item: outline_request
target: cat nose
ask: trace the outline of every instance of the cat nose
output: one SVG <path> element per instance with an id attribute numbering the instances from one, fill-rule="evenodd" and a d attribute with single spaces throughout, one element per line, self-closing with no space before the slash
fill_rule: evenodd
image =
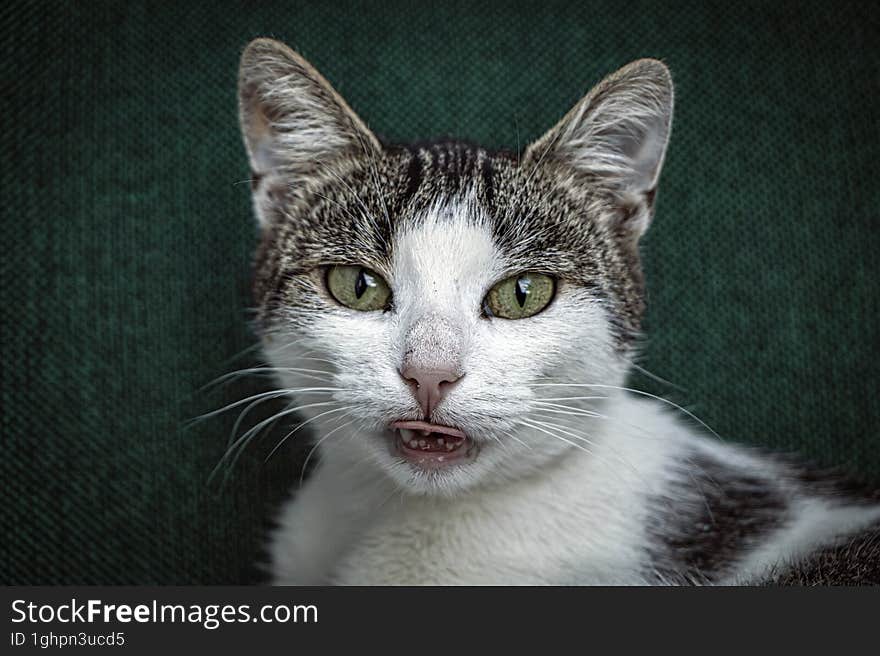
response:
<path id="1" fill-rule="evenodd" d="M 460 380 L 461 376 L 451 368 L 433 368 L 429 369 L 410 365 L 401 369 L 400 374 L 409 385 L 413 388 L 413 392 L 426 418 L 430 418 L 431 414 L 449 390 Z"/>

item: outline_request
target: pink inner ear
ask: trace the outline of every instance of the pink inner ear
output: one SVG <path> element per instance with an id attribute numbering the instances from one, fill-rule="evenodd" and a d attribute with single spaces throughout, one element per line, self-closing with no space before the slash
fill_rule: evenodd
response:
<path id="1" fill-rule="evenodd" d="M 529 147 L 525 157 L 542 161 L 548 152 L 609 189 L 625 194 L 641 195 L 655 187 L 662 167 L 670 132 L 674 100 L 672 80 L 665 65 L 657 60 L 637 60 L 605 78 L 544 136 Z"/>
<path id="2" fill-rule="evenodd" d="M 271 134 L 268 124 L 265 124 L 265 132 L 256 137 L 251 143 L 252 153 L 251 151 L 253 169 L 259 174 L 263 175 L 274 169 L 278 164 L 276 155 L 272 145 Z"/>

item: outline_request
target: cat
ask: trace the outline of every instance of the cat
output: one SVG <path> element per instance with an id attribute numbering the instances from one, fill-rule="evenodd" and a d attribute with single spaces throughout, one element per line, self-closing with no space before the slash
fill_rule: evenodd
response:
<path id="1" fill-rule="evenodd" d="M 624 387 L 646 304 L 638 241 L 650 224 L 672 122 L 674 86 L 665 63 L 638 59 L 604 79 L 550 130 L 520 153 L 495 151 L 455 140 L 400 146 L 382 143 L 309 62 L 280 42 L 257 38 L 243 51 L 239 75 L 240 122 L 252 173 L 252 195 L 261 238 L 255 260 L 256 331 L 280 386 L 273 396 L 290 395 L 294 402 L 279 418 L 295 414 L 315 431 L 319 453 L 316 470 L 283 508 L 268 547 L 274 584 L 653 584 L 880 583 L 880 496 L 851 491 L 788 460 L 714 438 L 695 418 L 659 398 Z"/>

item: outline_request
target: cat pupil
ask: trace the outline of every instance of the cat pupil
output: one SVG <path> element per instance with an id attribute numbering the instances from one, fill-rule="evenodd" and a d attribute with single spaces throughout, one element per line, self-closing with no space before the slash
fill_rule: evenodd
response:
<path id="1" fill-rule="evenodd" d="M 355 293 L 357 298 L 360 299 L 366 290 L 369 284 L 366 276 L 363 270 L 361 270 L 358 275 L 355 284 Z"/>
<path id="2" fill-rule="evenodd" d="M 529 292 L 530 280 L 527 278 L 519 278 L 516 283 L 515 288 L 515 295 L 518 303 L 521 308 L 524 307 Z"/>

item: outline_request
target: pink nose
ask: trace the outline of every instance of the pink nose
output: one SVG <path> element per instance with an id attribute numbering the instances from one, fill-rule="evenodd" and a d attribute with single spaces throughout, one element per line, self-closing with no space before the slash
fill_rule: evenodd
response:
<path id="1" fill-rule="evenodd" d="M 445 395 L 462 376 L 451 369 L 425 369 L 413 366 L 406 366 L 400 372 L 405 381 L 411 385 L 414 394 L 426 418 L 429 418 L 431 414 Z"/>

